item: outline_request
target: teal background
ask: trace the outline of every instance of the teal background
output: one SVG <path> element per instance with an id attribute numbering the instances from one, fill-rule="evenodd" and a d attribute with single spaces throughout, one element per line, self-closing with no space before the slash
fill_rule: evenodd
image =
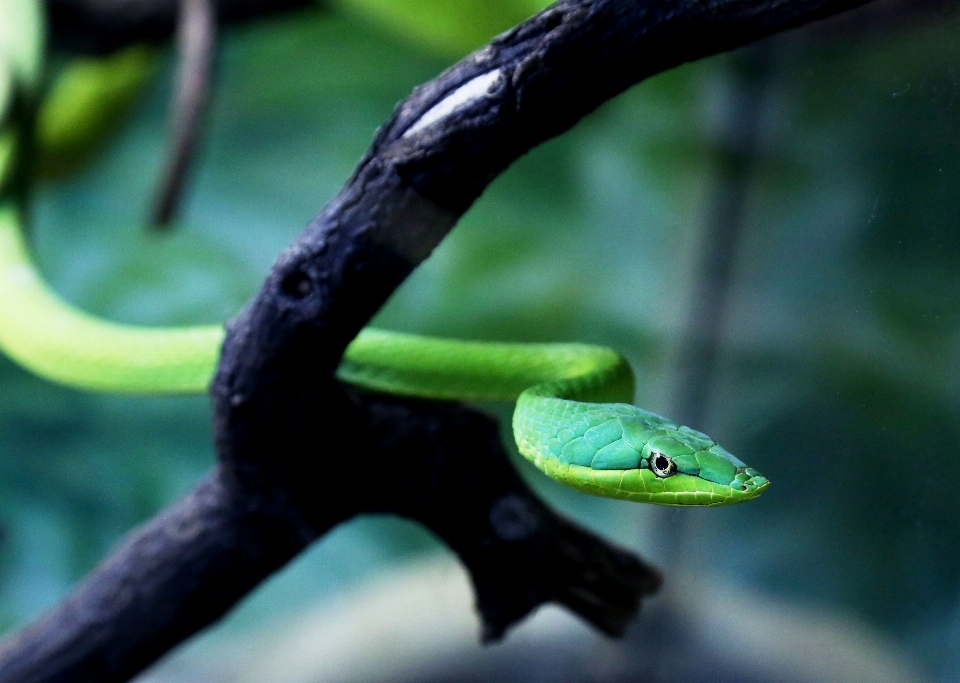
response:
<path id="1" fill-rule="evenodd" d="M 884 653 L 925 681 L 960 681 L 960 197 L 960 17 L 955 8 L 886 5 L 768 40 L 765 72 L 760 77 L 755 150 L 742 182 L 746 188 L 714 380 L 699 389 L 706 407 L 701 428 L 773 481 L 771 489 L 755 502 L 727 509 L 670 511 L 593 498 L 561 489 L 519 461 L 518 468 L 554 507 L 655 562 L 705 611 L 726 595 L 744 595 L 793 624 L 839 621 L 866 663 Z M 115 137 L 74 177 L 40 185 L 35 202 L 35 242 L 40 266 L 59 293 L 87 310 L 121 321 L 157 325 L 221 321 L 235 313 L 257 288 L 276 255 L 341 186 L 395 103 L 456 59 L 456 39 L 412 39 L 371 10 L 345 3 L 328 12 L 305 12 L 225 31 L 208 131 L 180 224 L 171 236 L 148 234 L 143 224 L 163 155 L 172 55 Z M 593 342 L 615 346 L 631 360 L 638 375 L 637 404 L 670 415 L 677 410 L 684 338 L 717 183 L 731 181 L 718 158 L 728 140 L 742 64 L 757 53 L 743 51 L 684 66 L 635 87 L 522 159 L 495 182 L 433 255 L 394 296 L 375 321 L 384 327 L 472 339 Z M 129 530 L 187 491 L 213 462 L 207 398 L 131 398 L 85 394 L 50 385 L 0 358 L 0 625 L 12 630 L 61 598 Z M 219 659 L 224 647 L 274 633 L 311 609 L 349 609 L 338 601 L 448 550 L 411 522 L 368 517 L 339 528 L 244 603 L 224 624 L 150 675 L 164 681 L 242 680 Z M 814 661 L 826 649 L 785 638 L 762 647 L 763 657 Z M 681 664 L 661 659 L 659 668 L 621 671 L 630 680 L 668 681 Z M 670 593 L 643 624 L 653 634 L 672 618 Z M 733 647 L 722 633 L 701 635 L 701 646 Z M 853 667 L 837 680 L 882 680 Z M 361 657 L 378 654 L 374 640 L 357 646 Z M 546 681 L 537 668 L 517 677 Z M 485 406 L 506 417 L 510 406 Z"/>

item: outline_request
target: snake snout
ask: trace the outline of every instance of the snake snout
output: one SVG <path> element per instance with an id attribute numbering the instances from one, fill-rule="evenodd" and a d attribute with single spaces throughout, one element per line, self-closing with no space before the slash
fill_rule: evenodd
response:
<path id="1" fill-rule="evenodd" d="M 736 476 L 730 486 L 744 494 L 748 494 L 752 496 L 758 495 L 769 486 L 770 481 L 756 470 L 749 467 L 738 468 Z"/>

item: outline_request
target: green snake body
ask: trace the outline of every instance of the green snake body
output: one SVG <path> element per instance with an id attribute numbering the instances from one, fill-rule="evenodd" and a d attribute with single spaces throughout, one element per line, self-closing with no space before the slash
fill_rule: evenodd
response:
<path id="1" fill-rule="evenodd" d="M 480 400 L 518 400 L 512 425 L 520 452 L 551 478 L 588 493 L 622 499 L 671 505 L 722 505 L 754 498 L 768 485 L 767 480 L 716 444 L 710 437 L 628 404 L 633 395 L 633 376 L 626 361 L 611 349 L 578 344 L 506 344 L 456 341 L 366 329 L 348 347 L 338 373 L 339 379 L 375 390 L 426 398 Z M 82 389 L 134 393 L 193 393 L 205 391 L 213 374 L 224 332 L 220 326 L 151 328 L 116 324 L 91 316 L 67 304 L 47 286 L 29 258 L 16 209 L 9 203 L 0 206 L 0 348 L 20 364 L 49 379 Z"/>
<path id="2" fill-rule="evenodd" d="M 767 480 L 716 444 L 710 437 L 628 404 L 633 396 L 633 375 L 626 361 L 612 349 L 576 344 L 497 344 L 448 340 L 366 329 L 348 347 L 337 373 L 340 379 L 371 389 L 424 398 L 470 400 L 517 400 L 512 426 L 519 451 L 543 472 L 560 482 L 595 495 L 669 505 L 720 505 L 753 499 L 769 485 Z M 0 193 L 0 349 L 23 366 L 50 380 L 86 390 L 134 393 L 198 393 L 206 390 L 213 374 L 224 335 L 222 327 L 149 328 L 117 324 L 90 315 L 66 303 L 47 286 L 29 256 L 15 200 Z M 94 115 L 101 102 L 116 100 L 123 92 L 112 85 L 112 71 L 96 68 L 83 70 L 83 79 L 95 81 L 91 89 L 72 88 L 84 95 L 73 109 L 72 120 L 82 121 Z M 13 82 L 35 83 L 36 68 L 3 68 L 32 61 L 8 59 L 9 64 L 0 59 L 0 124 L 9 107 Z M 12 168 L 17 141 L 12 126 L 0 127 L 0 187 Z M 75 129 L 72 125 L 49 125 L 50 135 Z"/>

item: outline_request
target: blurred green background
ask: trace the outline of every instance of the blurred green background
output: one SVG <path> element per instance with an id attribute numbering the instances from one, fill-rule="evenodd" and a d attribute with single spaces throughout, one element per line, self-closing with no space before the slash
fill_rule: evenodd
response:
<path id="1" fill-rule="evenodd" d="M 534 661 L 545 652 L 537 635 L 515 635 L 471 665 L 478 680 L 907 680 L 960 681 L 960 115 L 960 13 L 955 6 L 886 3 L 657 76 L 605 105 L 567 134 L 529 153 L 493 184 L 444 243 L 395 295 L 375 322 L 383 327 L 485 340 L 582 341 L 613 345 L 628 356 L 640 377 L 636 403 L 671 416 L 697 415 L 695 424 L 774 481 L 768 493 L 747 505 L 711 510 L 666 510 L 592 498 L 561 489 L 518 460 L 519 469 L 553 506 L 663 567 L 670 587 L 617 654 L 586 631 L 562 631 L 572 641 L 590 643 L 580 664 L 483 669 L 496 661 Z M 160 325 L 220 321 L 234 314 L 255 291 L 277 254 L 339 189 L 394 104 L 469 50 L 538 9 L 536 0 L 400 2 L 347 1 L 224 31 L 214 104 L 181 221 L 170 236 L 143 229 L 166 144 L 165 120 L 174 60 L 168 50 L 143 99 L 94 158 L 73 176 L 40 185 L 33 204 L 37 258 L 49 281 L 70 301 L 113 320 Z M 0 359 L 0 626 L 12 630 L 57 601 L 130 529 L 188 490 L 213 461 L 207 399 L 130 398 L 83 394 L 49 384 Z M 284 631 L 311 609 L 337 616 L 311 637 L 319 644 L 363 596 L 448 552 L 424 531 L 402 520 L 368 517 L 340 527 L 255 594 L 220 626 L 144 677 L 156 681 L 470 680 L 450 643 L 431 651 L 433 669 L 349 669 L 250 676 L 250 642 Z M 702 324 L 694 302 L 706 292 L 723 307 L 713 364 L 693 369 L 687 343 Z M 381 649 L 375 637 L 359 635 L 336 646 L 373 661 Z M 727 278 L 704 279 L 719 243 L 731 259 Z M 849 659 L 821 676 L 815 663 L 844 647 Z M 510 406 L 485 406 L 506 417 Z"/>

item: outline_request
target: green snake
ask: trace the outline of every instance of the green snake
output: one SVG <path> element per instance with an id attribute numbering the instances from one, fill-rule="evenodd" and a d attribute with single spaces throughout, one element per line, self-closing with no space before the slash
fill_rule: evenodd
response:
<path id="1" fill-rule="evenodd" d="M 624 358 L 612 349 L 578 344 L 516 344 L 469 342 L 366 329 L 348 347 L 338 371 L 339 379 L 367 388 L 401 395 L 450 400 L 517 400 L 512 427 L 519 451 L 545 474 L 564 484 L 592 494 L 626 500 L 671 505 L 715 506 L 750 500 L 767 488 L 769 481 L 701 433 L 629 404 L 635 391 L 632 371 Z M 14 200 L 0 194 L 0 348 L 16 362 L 47 379 L 80 389 L 110 392 L 175 394 L 205 392 L 213 375 L 224 333 L 222 326 L 155 328 L 121 325 L 89 315 L 62 300 L 46 284 L 31 259 L 22 230 L 22 219 Z M 9 130 L 0 132 L 0 184 L 16 155 L 2 150 L 12 145 Z M 4 106 L 3 67 L 0 63 L 0 120 Z"/>

